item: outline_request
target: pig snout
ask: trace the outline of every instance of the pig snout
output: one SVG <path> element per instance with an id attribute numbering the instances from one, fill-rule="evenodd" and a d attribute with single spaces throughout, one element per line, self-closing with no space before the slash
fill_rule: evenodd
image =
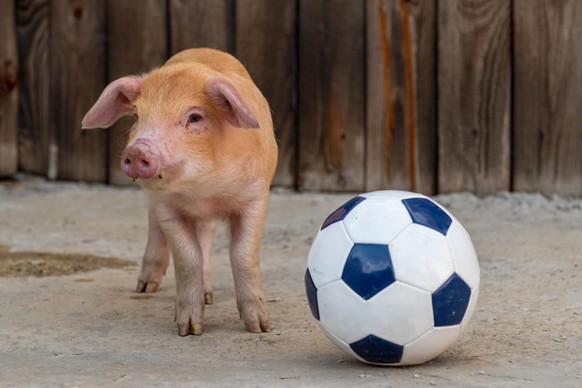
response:
<path id="1" fill-rule="evenodd" d="M 155 154 L 147 143 L 138 142 L 134 144 L 126 147 L 121 157 L 121 167 L 123 172 L 129 177 L 134 179 L 138 178 L 147 179 L 151 178 L 156 175 L 158 168 L 157 158 Z"/>

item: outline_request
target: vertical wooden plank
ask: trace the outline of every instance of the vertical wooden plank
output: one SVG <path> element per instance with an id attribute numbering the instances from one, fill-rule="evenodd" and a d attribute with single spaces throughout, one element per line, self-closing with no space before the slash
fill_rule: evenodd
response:
<path id="1" fill-rule="evenodd" d="M 444 192 L 469 190 L 481 195 L 510 188 L 510 32 L 510 0 L 451 0 L 438 2 L 438 69 L 439 191 Z"/>
<path id="2" fill-rule="evenodd" d="M 514 7 L 514 50 L 515 54 L 514 103 L 514 190 L 539 191 L 549 195 L 556 194 L 568 196 L 582 196 L 582 133 L 581 129 L 582 95 L 582 2 L 575 0 L 556 1 L 544 0 L 529 1 L 516 0 Z"/>
<path id="3" fill-rule="evenodd" d="M 107 176 L 107 132 L 96 130 L 82 131 L 80 124 L 84 115 L 100 94 L 106 83 L 105 40 L 105 3 L 88 0 L 54 0 L 51 4 L 51 102 L 51 123 L 57 142 L 58 178 L 68 180 L 105 181 Z"/>
<path id="4" fill-rule="evenodd" d="M 231 32 L 232 31 L 231 4 L 231 0 L 199 0 L 195 1 L 183 0 L 169 0 L 170 30 L 170 52 L 174 54 L 185 49 L 199 47 L 208 47 L 226 51 L 232 51 Z"/>
<path id="5" fill-rule="evenodd" d="M 20 67 L 19 82 L 19 129 L 18 140 L 19 146 L 18 155 L 20 168 L 28 172 L 45 175 L 49 172 L 49 151 L 52 138 L 50 126 L 49 87 L 50 80 L 49 65 L 50 9 L 50 0 L 17 0 L 15 4 L 19 62 Z M 49 175 L 49 178 L 54 179 L 55 175 Z"/>
<path id="6" fill-rule="evenodd" d="M 366 114 L 367 120 L 366 145 L 366 190 L 397 189 L 417 191 L 429 195 L 434 194 L 436 183 L 436 78 L 435 72 L 436 60 L 436 9 L 434 1 L 410 2 L 403 0 L 375 0 L 367 2 L 367 95 Z"/>
<path id="7" fill-rule="evenodd" d="M 360 191 L 364 190 L 365 106 L 364 84 L 365 62 L 364 34 L 365 2 L 360 0 L 300 0 L 299 39 L 299 178 L 298 187 L 303 190 L 346 191 Z"/>
<path id="8" fill-rule="evenodd" d="M 14 17 L 14 3 L 11 1 L 0 2 L 0 47 L 0 176 L 14 174 L 17 170 L 17 125 L 18 103 L 18 91 L 17 87 L 18 63 L 16 44 L 16 39 Z"/>
<path id="9" fill-rule="evenodd" d="M 294 70 L 295 52 L 295 42 L 296 0 L 285 0 L 274 3 L 269 0 L 238 0 L 236 4 L 236 56 L 247 68 L 254 80 L 269 102 L 273 116 L 275 131 L 279 146 L 279 161 L 273 184 L 292 187 L 295 185 L 296 156 L 296 134 L 295 130 L 294 97 L 296 86 Z"/>
<path id="10" fill-rule="evenodd" d="M 130 0 L 109 0 L 108 5 L 108 73 L 109 82 L 124 76 L 141 74 L 150 70 L 154 67 L 162 65 L 167 58 L 168 53 L 167 40 L 167 6 L 165 0 L 145 0 L 137 2 Z M 109 130 L 109 183 L 116 185 L 129 185 L 134 183 L 121 170 L 119 160 L 121 153 L 127 142 L 127 136 L 129 129 L 133 122 L 133 118 L 125 118 L 115 125 Z"/>

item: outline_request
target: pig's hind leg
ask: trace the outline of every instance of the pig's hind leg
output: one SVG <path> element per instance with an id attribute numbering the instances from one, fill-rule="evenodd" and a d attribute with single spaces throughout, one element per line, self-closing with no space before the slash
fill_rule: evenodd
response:
<path id="1" fill-rule="evenodd" d="M 138 283 L 136 288 L 136 292 L 141 293 L 152 293 L 157 291 L 160 285 L 169 263 L 169 249 L 167 241 L 161 228 L 152 206 L 150 206 L 148 214 L 148 221 L 149 225 L 147 242 L 142 264 L 141 272 L 138 278 Z"/>

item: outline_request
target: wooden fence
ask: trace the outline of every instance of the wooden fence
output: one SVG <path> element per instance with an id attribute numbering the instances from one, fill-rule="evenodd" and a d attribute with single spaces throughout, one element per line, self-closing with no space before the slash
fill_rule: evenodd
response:
<path id="1" fill-rule="evenodd" d="M 1 0 L 0 11 L 0 175 L 9 175 L 19 170 L 45 175 L 52 179 L 128 183 L 117 166 L 127 120 L 111 130 L 80 131 L 80 120 L 107 83 L 125 74 L 138 74 L 163 63 L 170 55 L 188 47 L 209 46 L 232 52 L 244 63 L 272 106 L 281 156 L 274 184 L 308 190 L 359 192 L 386 188 L 414 190 L 429 194 L 456 191 L 471 191 L 481 195 L 501 190 L 537 191 L 547 194 L 582 196 L 582 1 L 573 0 L 189 0 Z"/>

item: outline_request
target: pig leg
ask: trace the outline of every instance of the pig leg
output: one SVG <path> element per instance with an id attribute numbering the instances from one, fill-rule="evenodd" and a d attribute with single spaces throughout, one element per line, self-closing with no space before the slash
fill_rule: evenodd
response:
<path id="1" fill-rule="evenodd" d="M 199 243 L 194 237 L 198 235 L 199 226 L 197 221 L 183 216 L 171 208 L 160 204 L 157 209 L 158 218 L 163 231 L 167 238 L 173 257 L 176 281 L 176 291 L 175 318 L 180 336 L 185 336 L 189 334 L 201 335 L 203 331 L 204 297 L 203 274 L 203 258 L 202 249 Z"/>
<path id="2" fill-rule="evenodd" d="M 203 273 L 204 295 L 205 304 L 213 304 L 213 298 L 211 274 L 211 268 L 210 259 L 212 244 L 216 228 L 216 220 L 201 220 L 197 223 L 196 236 L 201 248 L 203 261 Z"/>
<path id="3" fill-rule="evenodd" d="M 163 232 L 160 226 L 152 206 L 150 206 L 148 214 L 149 225 L 147 242 L 145 252 L 143 258 L 141 271 L 138 279 L 138 283 L 136 288 L 136 292 L 140 293 L 144 292 L 148 293 L 152 293 L 157 291 L 168 266 L 169 260 L 169 250 L 167 242 Z"/>
<path id="4" fill-rule="evenodd" d="M 243 212 L 230 217 L 231 229 L 231 239 L 230 258 L 235 284 L 237 303 L 240 315 L 248 331 L 256 333 L 270 332 L 271 328 L 260 278 L 259 255 L 259 247 L 267 206 L 267 200 L 262 200 L 250 206 Z"/>

